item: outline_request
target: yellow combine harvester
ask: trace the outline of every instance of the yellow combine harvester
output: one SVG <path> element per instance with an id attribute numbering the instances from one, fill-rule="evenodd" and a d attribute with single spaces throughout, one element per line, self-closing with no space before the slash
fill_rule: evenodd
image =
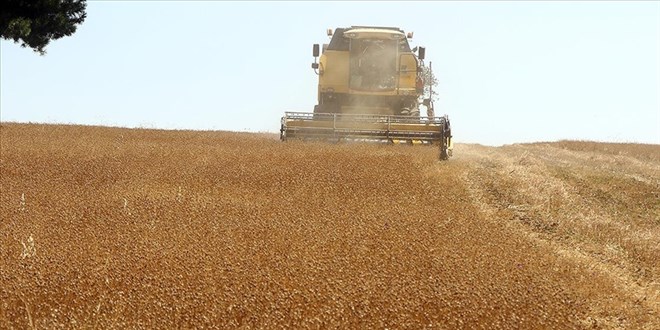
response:
<path id="1" fill-rule="evenodd" d="M 431 95 L 421 103 L 426 107 L 427 116 L 420 116 L 419 105 L 425 89 L 424 68 L 425 47 L 410 48 L 408 41 L 413 33 L 404 34 L 399 28 L 354 26 L 348 28 L 337 28 L 334 32 L 328 29 L 328 34 L 331 38 L 330 43 L 323 45 L 322 54 L 318 62 L 320 48 L 318 44 L 313 45 L 314 62 L 311 66 L 319 76 L 318 101 L 313 113 L 295 112 L 286 112 L 281 121 L 281 140 L 298 139 L 314 139 L 338 141 L 351 140 L 377 142 L 439 145 L 441 159 L 448 159 L 452 153 L 451 130 L 448 116 L 435 117 Z"/>

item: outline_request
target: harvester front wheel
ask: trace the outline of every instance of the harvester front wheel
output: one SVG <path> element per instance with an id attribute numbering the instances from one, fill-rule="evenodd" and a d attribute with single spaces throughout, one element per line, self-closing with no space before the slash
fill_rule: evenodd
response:
<path id="1" fill-rule="evenodd" d="M 451 129 L 446 127 L 450 125 L 447 124 L 444 132 L 443 132 L 440 144 L 440 160 L 448 160 L 451 155 L 452 157 L 452 150 L 450 149 L 451 143 Z"/>
<path id="2" fill-rule="evenodd" d="M 448 160 L 449 158 L 449 154 L 446 148 L 442 147 L 440 153 L 440 160 Z"/>

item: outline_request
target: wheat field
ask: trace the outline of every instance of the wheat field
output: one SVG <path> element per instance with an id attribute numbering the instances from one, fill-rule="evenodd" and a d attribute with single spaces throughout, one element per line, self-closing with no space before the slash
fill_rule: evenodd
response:
<path id="1" fill-rule="evenodd" d="M 438 162 L 436 148 L 380 145 L 280 142 L 274 135 L 224 132 L 175 131 L 58 125 L 1 123 L 0 134 L 0 328 L 447 328 L 487 329 L 660 328 L 660 146 L 569 141 L 489 147 L 459 143 L 450 162 Z"/>

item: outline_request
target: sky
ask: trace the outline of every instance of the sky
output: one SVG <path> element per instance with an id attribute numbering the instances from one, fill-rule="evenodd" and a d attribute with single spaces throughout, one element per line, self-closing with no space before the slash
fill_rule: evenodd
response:
<path id="1" fill-rule="evenodd" d="M 410 46 L 426 46 L 426 62 L 430 62 L 439 81 L 436 114 L 449 114 L 455 142 L 492 145 L 568 139 L 615 142 L 660 143 L 660 2 L 604 2 L 540 1 L 518 2 L 480 1 L 457 2 L 405 1 L 328 2 L 220 1 L 88 1 L 87 18 L 74 35 L 51 42 L 44 57 L 7 39 L 0 41 L 0 121 L 75 124 L 149 128 L 279 132 L 280 118 L 285 111 L 312 111 L 316 102 L 318 78 L 311 68 L 313 43 L 327 43 L 326 29 L 356 25 L 395 26 L 415 33 Z"/>

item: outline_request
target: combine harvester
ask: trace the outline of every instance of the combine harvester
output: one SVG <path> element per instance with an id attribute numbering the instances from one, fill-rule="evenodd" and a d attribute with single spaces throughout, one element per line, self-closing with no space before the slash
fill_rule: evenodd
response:
<path id="1" fill-rule="evenodd" d="M 313 113 L 297 112 L 286 112 L 281 121 L 280 137 L 282 141 L 293 139 L 337 141 L 356 141 L 437 145 L 440 150 L 440 159 L 445 160 L 452 155 L 452 147 L 450 122 L 447 116 L 435 117 L 431 91 L 429 97 L 421 102 L 426 108 L 428 116 L 420 116 L 419 105 L 425 89 L 424 70 L 425 47 L 410 48 L 408 41 L 412 37 L 412 33 L 405 34 L 400 28 L 353 26 L 348 28 L 329 29 L 330 43 L 323 46 L 319 62 L 319 44 L 313 44 L 314 63 L 312 67 L 319 77 L 318 102 Z"/>

